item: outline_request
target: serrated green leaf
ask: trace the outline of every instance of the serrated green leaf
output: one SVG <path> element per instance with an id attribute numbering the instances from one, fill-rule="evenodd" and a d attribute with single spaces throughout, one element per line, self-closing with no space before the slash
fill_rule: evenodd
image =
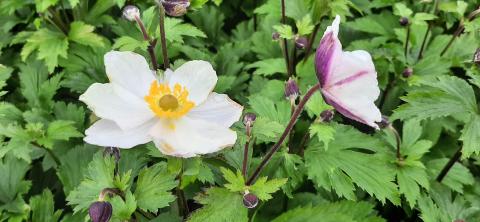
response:
<path id="1" fill-rule="evenodd" d="M 70 29 L 68 35 L 69 40 L 73 41 L 80 44 L 89 46 L 94 47 L 102 47 L 104 46 L 103 39 L 98 35 L 93 32 L 94 30 L 94 26 L 86 24 L 83 22 L 79 21 L 75 21 L 70 24 Z"/>
<path id="2" fill-rule="evenodd" d="M 256 195 L 260 200 L 265 201 L 266 201 L 272 198 L 271 194 L 272 194 L 279 190 L 281 186 L 282 186 L 287 182 L 287 178 L 277 179 L 279 178 L 272 179 L 267 181 L 267 177 L 262 177 L 258 179 L 257 180 L 254 184 L 250 186 L 250 190 L 249 191 Z"/>
<path id="3" fill-rule="evenodd" d="M 273 26 L 274 30 L 278 32 L 279 33 L 281 38 L 284 38 L 290 40 L 294 38 L 295 36 L 293 32 L 292 27 L 288 25 L 283 24 L 281 25 L 277 25 Z"/>
<path id="4" fill-rule="evenodd" d="M 112 213 L 112 219 L 118 221 L 126 221 L 130 220 L 132 215 L 135 211 L 137 207 L 137 202 L 136 204 L 135 196 L 129 191 L 127 191 L 125 195 L 125 200 L 118 196 L 114 196 L 114 197 L 110 199 L 110 201 L 112 205 L 113 212 Z"/>
<path id="5" fill-rule="evenodd" d="M 192 222 L 202 222 L 206 221 L 213 222 L 228 222 L 232 221 L 239 222 L 248 222 L 248 213 L 247 208 L 243 207 L 242 196 L 240 193 L 235 193 L 229 192 L 227 189 L 214 187 L 208 189 L 205 194 L 201 194 L 195 197 L 196 201 L 205 206 L 193 212 L 187 221 Z"/>
<path id="6" fill-rule="evenodd" d="M 37 51 L 37 58 L 45 61 L 49 72 L 52 72 L 58 64 L 59 57 L 67 58 L 67 51 L 69 46 L 67 37 L 62 33 L 56 31 L 52 31 L 46 28 L 43 28 L 36 31 L 27 39 L 25 44 L 21 52 L 21 57 L 24 62 L 27 58 L 33 51 Z"/>
<path id="7" fill-rule="evenodd" d="M 255 68 L 253 74 L 257 75 L 270 76 L 279 73 L 283 74 L 287 74 L 286 66 L 285 63 L 285 59 L 281 58 L 270 58 L 272 59 L 268 59 L 255 62 L 244 67 L 248 69 Z"/>
<path id="8" fill-rule="evenodd" d="M 224 179 L 229 183 L 224 184 L 225 187 L 232 192 L 237 192 L 246 190 L 245 189 L 245 180 L 243 177 L 243 176 L 240 171 L 237 170 L 236 174 L 228 169 L 226 168 L 221 167 L 220 170 L 222 172 Z"/>
<path id="9" fill-rule="evenodd" d="M 192 25 L 187 23 L 183 23 L 181 19 L 167 17 L 166 19 L 165 17 L 165 30 L 169 30 L 166 33 L 166 39 L 171 42 L 176 42 L 183 43 L 184 41 L 183 36 L 207 38 L 205 37 L 207 37 L 203 31 Z"/>
<path id="10" fill-rule="evenodd" d="M 30 206 L 32 209 L 32 222 L 47 222 L 58 221 L 62 213 L 62 210 L 59 210 L 55 211 L 54 207 L 54 203 L 53 196 L 50 190 L 46 189 L 42 192 L 42 194 L 34 196 L 35 197 L 30 198 Z"/>
<path id="11" fill-rule="evenodd" d="M 322 142 L 323 142 L 324 145 L 327 150 L 328 148 L 328 143 L 334 139 L 335 129 L 335 128 L 330 125 L 322 123 L 314 123 L 309 128 L 311 136 L 317 136 L 318 140 Z"/>
<path id="12" fill-rule="evenodd" d="M 310 15 L 307 14 L 300 20 L 296 22 L 297 32 L 298 35 L 303 36 L 309 35 L 314 30 L 314 26 L 312 23 L 312 21 Z"/>
<path id="13" fill-rule="evenodd" d="M 470 119 L 466 124 L 462 130 L 462 133 L 459 139 L 463 142 L 462 154 L 462 158 L 466 158 L 472 155 L 472 154 L 476 154 L 480 153 L 480 116 L 478 115 L 473 115 Z"/>

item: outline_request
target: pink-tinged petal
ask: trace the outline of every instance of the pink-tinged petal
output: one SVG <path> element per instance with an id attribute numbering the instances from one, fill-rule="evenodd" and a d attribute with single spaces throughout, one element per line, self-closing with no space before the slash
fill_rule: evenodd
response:
<path id="1" fill-rule="evenodd" d="M 110 146 L 115 147 L 124 148 L 128 149 L 138 145 L 147 143 L 153 140 L 148 133 L 153 126 L 157 121 L 149 121 L 135 128 L 127 130 L 123 130 L 116 124 L 112 121 L 104 119 L 100 119 L 100 120 L 96 122 L 89 128 L 85 132 L 86 136 L 84 139 L 84 141 L 90 144 L 101 146 Z"/>
<path id="2" fill-rule="evenodd" d="M 345 116 L 373 127 L 378 128 L 376 122 L 381 122 L 381 113 L 373 102 L 378 98 L 380 91 L 378 87 L 377 74 L 371 58 L 367 52 L 358 50 L 360 51 L 344 52 L 338 60 L 338 66 L 334 67 L 332 78 L 327 82 L 329 83 L 322 88 L 322 92 L 327 102 L 336 108 L 336 110 Z"/>
<path id="3" fill-rule="evenodd" d="M 331 77 L 332 73 L 332 69 L 336 60 L 340 55 L 342 51 L 342 47 L 341 43 L 338 38 L 338 34 L 340 19 L 338 15 L 333 22 L 331 26 L 328 26 L 324 34 L 316 51 L 315 59 L 316 73 L 322 87 L 328 82 Z"/>

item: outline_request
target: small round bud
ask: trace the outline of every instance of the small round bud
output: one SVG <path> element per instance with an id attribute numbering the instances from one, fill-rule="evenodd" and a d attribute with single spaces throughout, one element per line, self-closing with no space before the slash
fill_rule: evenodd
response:
<path id="1" fill-rule="evenodd" d="M 390 124 L 389 120 L 387 116 L 382 115 L 382 119 L 379 123 L 378 121 L 377 124 L 380 128 L 383 128 L 381 129 L 388 127 Z"/>
<path id="2" fill-rule="evenodd" d="M 256 119 L 256 115 L 253 113 L 246 113 L 244 116 L 243 122 L 245 126 L 249 126 L 249 127 L 253 126 L 253 124 Z"/>
<path id="3" fill-rule="evenodd" d="M 292 102 L 294 102 L 298 97 L 300 93 L 299 88 L 296 82 L 293 78 L 288 78 L 290 79 L 286 82 L 285 89 L 285 97 L 288 99 Z"/>
<path id="4" fill-rule="evenodd" d="M 256 207 L 259 201 L 257 197 L 253 194 L 252 193 L 246 192 L 243 197 L 243 203 L 245 207 L 251 209 Z"/>
<path id="5" fill-rule="evenodd" d="M 123 12 L 123 17 L 128 20 L 130 21 L 134 21 L 138 18 L 140 18 L 140 11 L 138 7 L 132 5 L 128 5 L 124 7 Z"/>
<path id="6" fill-rule="evenodd" d="M 409 19 L 406 17 L 401 17 L 399 20 L 400 25 L 403 26 L 407 26 L 409 23 Z"/>
<path id="7" fill-rule="evenodd" d="M 93 203 L 92 203 L 89 208 L 89 215 L 92 222 L 109 222 L 112 215 L 112 206 L 109 202 L 103 201 L 97 201 Z"/>
<path id="8" fill-rule="evenodd" d="M 475 53 L 474 55 L 473 62 L 477 64 L 478 65 L 480 65 L 480 48 L 478 48 Z"/>
<path id="9" fill-rule="evenodd" d="M 280 36 L 281 35 L 277 32 L 273 32 L 272 35 L 272 40 L 276 41 L 279 40 Z"/>
<path id="10" fill-rule="evenodd" d="M 296 37 L 295 40 L 295 45 L 297 49 L 304 49 L 308 43 L 308 39 L 306 37 L 300 36 L 301 37 Z"/>
<path id="11" fill-rule="evenodd" d="M 324 122 L 329 122 L 333 119 L 334 115 L 334 111 L 332 110 L 323 110 L 325 111 L 321 112 L 320 117 L 321 121 Z"/>
<path id="12" fill-rule="evenodd" d="M 402 72 L 403 77 L 408 78 L 412 76 L 413 74 L 413 69 L 409 67 L 407 67 L 403 72 L 403 74 Z"/>
<path id="13" fill-rule="evenodd" d="M 161 3 L 165 10 L 165 12 L 167 15 L 176 17 L 177 16 L 181 16 L 185 14 L 186 14 L 187 10 L 190 5 L 190 1 L 188 0 L 160 0 Z"/>

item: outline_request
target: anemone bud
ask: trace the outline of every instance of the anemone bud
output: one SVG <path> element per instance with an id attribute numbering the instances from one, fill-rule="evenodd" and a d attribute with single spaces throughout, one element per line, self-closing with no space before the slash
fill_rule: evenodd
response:
<path id="1" fill-rule="evenodd" d="M 333 119 L 334 115 L 334 111 L 332 110 L 323 110 L 325 111 L 321 112 L 320 117 L 322 122 L 329 122 Z"/>
<path id="2" fill-rule="evenodd" d="M 247 192 L 246 192 L 243 197 L 243 203 L 245 207 L 251 209 L 256 207 L 259 201 L 257 196 L 251 193 Z"/>
<path id="3" fill-rule="evenodd" d="M 286 82 L 285 89 L 285 97 L 291 101 L 292 102 L 294 102 L 298 97 L 300 93 L 299 90 L 299 88 L 296 82 L 293 78 L 288 78 L 290 79 Z"/>
<path id="4" fill-rule="evenodd" d="M 89 208 L 89 215 L 92 222 L 109 222 L 112 215 L 112 206 L 109 202 L 105 201 L 97 201 L 93 203 L 92 203 Z"/>
<path id="5" fill-rule="evenodd" d="M 165 13 L 170 16 L 181 16 L 185 14 L 186 14 L 187 10 L 190 5 L 190 1 L 188 0 L 159 0 L 163 6 L 165 10 Z"/>
<path id="6" fill-rule="evenodd" d="M 308 39 L 306 37 L 302 36 L 298 37 L 298 35 L 295 39 L 295 44 L 298 50 L 299 49 L 304 49 L 308 43 Z"/>
<path id="7" fill-rule="evenodd" d="M 137 17 L 138 19 L 140 16 L 140 12 L 138 7 L 132 5 L 128 5 L 124 7 L 123 12 L 123 17 L 128 20 L 131 21 L 135 21 Z"/>
<path id="8" fill-rule="evenodd" d="M 279 40 L 280 36 L 281 35 L 277 32 L 273 32 L 272 35 L 272 40 L 276 41 Z"/>
<path id="9" fill-rule="evenodd" d="M 401 17 L 399 20 L 400 25 L 403 26 L 407 26 L 409 23 L 409 19 L 406 17 Z"/>
<path id="10" fill-rule="evenodd" d="M 384 115 L 382 115 L 382 119 L 381 122 L 377 122 L 377 125 L 381 128 L 383 129 L 384 128 L 388 127 L 390 124 L 388 117 Z"/>
<path id="11" fill-rule="evenodd" d="M 475 53 L 474 56 L 474 60 L 473 58 L 474 63 L 477 63 L 475 64 L 480 65 L 480 48 L 478 48 Z"/>
<path id="12" fill-rule="evenodd" d="M 407 67 L 403 72 L 403 74 L 402 72 L 403 77 L 408 78 L 413 75 L 413 69 L 409 67 Z"/>

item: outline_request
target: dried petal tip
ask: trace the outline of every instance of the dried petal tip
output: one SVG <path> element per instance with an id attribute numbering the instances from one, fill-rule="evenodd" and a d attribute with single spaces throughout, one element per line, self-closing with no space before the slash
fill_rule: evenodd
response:
<path id="1" fill-rule="evenodd" d="M 272 35 L 272 40 L 276 41 L 279 40 L 280 36 L 281 35 L 277 32 L 273 32 Z"/>
<path id="2" fill-rule="evenodd" d="M 308 43 L 308 39 L 306 37 L 300 36 L 301 37 L 296 37 L 295 40 L 295 44 L 298 50 L 299 49 L 304 49 Z"/>
<path id="3" fill-rule="evenodd" d="M 402 77 L 408 78 L 413 75 L 413 69 L 409 67 L 405 69 L 402 74 L 404 76 Z"/>
<path id="4" fill-rule="evenodd" d="M 299 88 L 295 80 L 291 78 L 288 78 L 290 79 L 286 82 L 285 89 L 285 97 L 291 101 L 292 102 L 294 102 L 298 97 L 300 93 L 299 90 Z"/>
<path id="5" fill-rule="evenodd" d="M 256 207 L 259 201 L 257 197 L 254 194 L 246 192 L 243 197 L 243 203 L 245 207 L 251 209 Z"/>
<path id="6" fill-rule="evenodd" d="M 406 17 L 401 17 L 399 20 L 400 25 L 403 26 L 407 26 L 409 23 L 409 19 Z"/>
<path id="7" fill-rule="evenodd" d="M 245 126 L 251 126 L 249 127 L 253 126 L 253 124 L 256 119 L 256 115 L 253 113 L 246 113 L 244 116 L 243 122 Z"/>
<path id="8" fill-rule="evenodd" d="M 128 20 L 130 21 L 134 21 L 137 19 L 135 18 L 140 18 L 140 12 L 138 7 L 131 5 L 127 5 L 129 6 L 125 6 L 123 10 L 123 17 Z"/>
<path id="9" fill-rule="evenodd" d="M 93 203 L 92 203 L 89 208 L 89 215 L 92 222 L 109 222 L 112 214 L 112 206 L 109 202 L 103 201 L 97 201 Z"/>
<path id="10" fill-rule="evenodd" d="M 160 0 L 160 1 L 166 11 L 164 12 L 170 16 L 181 16 L 185 14 L 186 14 L 187 10 L 190 5 L 190 1 L 188 0 Z"/>
<path id="11" fill-rule="evenodd" d="M 381 128 L 383 129 L 384 128 L 388 127 L 390 124 L 389 120 L 387 116 L 382 115 L 382 120 L 381 122 L 377 122 L 377 125 Z"/>
<path id="12" fill-rule="evenodd" d="M 480 65 L 480 48 L 478 48 L 475 53 L 474 56 L 474 60 L 473 58 L 474 63 L 477 63 L 475 64 Z"/>
<path id="13" fill-rule="evenodd" d="M 322 122 L 329 122 L 333 119 L 334 115 L 334 111 L 332 110 L 326 110 L 322 112 L 321 111 L 320 117 Z"/>

